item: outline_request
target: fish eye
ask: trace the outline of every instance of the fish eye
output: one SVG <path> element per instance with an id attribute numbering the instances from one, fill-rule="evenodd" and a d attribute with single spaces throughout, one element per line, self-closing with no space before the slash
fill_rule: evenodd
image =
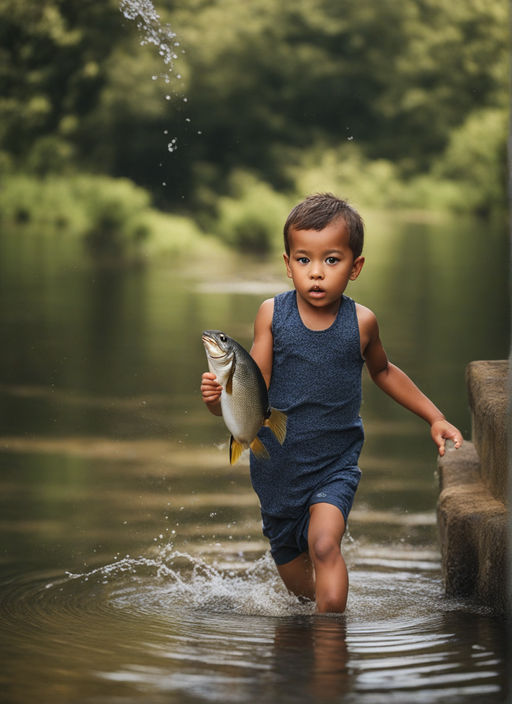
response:
<path id="1" fill-rule="evenodd" d="M 219 334 L 219 338 L 222 342 L 226 342 L 227 340 L 227 338 L 225 334 L 223 333 L 221 333 Z"/>

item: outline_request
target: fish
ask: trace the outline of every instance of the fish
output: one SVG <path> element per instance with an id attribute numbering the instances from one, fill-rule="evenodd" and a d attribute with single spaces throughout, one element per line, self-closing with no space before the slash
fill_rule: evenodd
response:
<path id="1" fill-rule="evenodd" d="M 259 367 L 244 347 L 235 340 L 219 330 L 207 330 L 202 333 L 202 340 L 207 357 L 209 370 L 216 375 L 217 380 L 223 387 L 220 399 L 223 420 L 231 435 L 229 450 L 230 465 L 235 464 L 244 450 L 248 448 L 259 458 L 269 459 L 269 452 L 257 435 L 262 425 L 270 428 L 282 446 L 286 436 L 286 414 L 279 410 L 270 407 L 266 384 Z"/>

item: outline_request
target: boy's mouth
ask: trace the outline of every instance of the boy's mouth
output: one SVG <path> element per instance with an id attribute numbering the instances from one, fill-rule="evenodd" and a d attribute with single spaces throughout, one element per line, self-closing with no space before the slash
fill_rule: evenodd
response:
<path id="1" fill-rule="evenodd" d="M 324 289 L 319 286 L 314 286 L 310 288 L 310 294 L 315 295 L 320 295 L 325 293 Z"/>

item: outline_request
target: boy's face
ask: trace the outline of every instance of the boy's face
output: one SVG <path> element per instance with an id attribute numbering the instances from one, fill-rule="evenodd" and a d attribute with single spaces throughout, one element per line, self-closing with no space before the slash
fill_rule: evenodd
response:
<path id="1" fill-rule="evenodd" d="M 350 280 L 355 280 L 361 271 L 364 261 L 362 256 L 355 259 L 349 244 L 349 233 L 343 218 L 338 218 L 319 231 L 313 230 L 297 230 L 292 228 L 289 233 L 290 255 L 284 254 L 284 258 L 288 275 L 293 281 L 297 294 L 309 305 L 318 308 L 337 305 Z"/>

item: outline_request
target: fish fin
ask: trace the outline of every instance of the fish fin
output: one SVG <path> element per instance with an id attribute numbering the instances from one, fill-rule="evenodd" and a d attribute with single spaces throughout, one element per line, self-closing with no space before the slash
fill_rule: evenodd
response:
<path id="1" fill-rule="evenodd" d="M 226 384 L 225 389 L 227 394 L 231 395 L 233 391 L 233 379 L 235 371 L 235 358 L 233 358 L 232 364 Z"/>
<path id="2" fill-rule="evenodd" d="M 287 416 L 283 412 L 273 408 L 271 408 L 271 415 L 264 421 L 264 425 L 268 426 L 272 431 L 282 446 L 286 437 Z"/>
<path id="3" fill-rule="evenodd" d="M 249 446 L 251 450 L 258 458 L 263 459 L 269 459 L 270 456 L 266 448 L 259 438 L 256 436 Z"/>
<path id="4" fill-rule="evenodd" d="M 240 457 L 244 449 L 242 445 L 235 440 L 233 436 L 231 436 L 230 443 L 229 453 L 230 463 L 232 465 L 236 463 Z"/>

